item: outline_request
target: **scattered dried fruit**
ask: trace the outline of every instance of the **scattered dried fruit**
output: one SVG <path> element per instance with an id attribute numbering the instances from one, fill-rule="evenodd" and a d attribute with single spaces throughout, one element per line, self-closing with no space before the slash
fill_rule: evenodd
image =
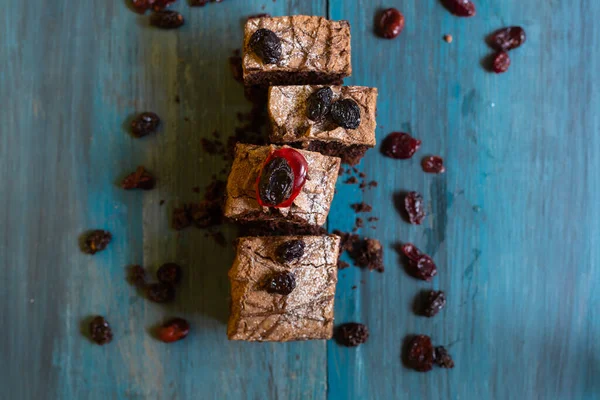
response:
<path id="1" fill-rule="evenodd" d="M 254 32 L 249 41 L 250 49 L 266 64 L 275 64 L 282 57 L 282 47 L 280 38 L 272 31 L 267 29 L 261 28 Z"/>
<path id="2" fill-rule="evenodd" d="M 413 191 L 407 194 L 404 201 L 405 209 L 408 215 L 410 223 L 420 225 L 425 217 L 425 213 L 423 205 L 423 199 L 422 195 L 417 192 Z"/>
<path id="3" fill-rule="evenodd" d="M 90 331 L 90 336 L 94 342 L 100 345 L 103 345 L 111 342 L 113 338 L 113 333 L 111 328 L 109 324 L 105 318 L 101 316 L 96 316 L 90 323 L 89 327 Z"/>
<path id="4" fill-rule="evenodd" d="M 305 242 L 299 239 L 295 239 L 283 243 L 276 248 L 276 256 L 279 262 L 284 263 L 288 263 L 297 259 L 301 258 L 304 254 L 305 246 Z"/>
<path id="5" fill-rule="evenodd" d="M 437 174 L 445 172 L 444 159 L 438 156 L 427 156 L 422 159 L 421 164 L 423 171 L 427 173 L 435 173 Z"/>
<path id="6" fill-rule="evenodd" d="M 282 295 L 288 295 L 295 289 L 296 285 L 295 277 L 293 273 L 289 272 L 282 272 L 273 275 L 267 279 L 264 286 L 266 291 L 269 293 L 274 293 Z"/>
<path id="7" fill-rule="evenodd" d="M 174 286 L 180 282 L 182 276 L 182 272 L 181 268 L 178 264 L 174 263 L 165 263 L 158 269 L 157 274 L 157 278 L 160 282 Z"/>
<path id="8" fill-rule="evenodd" d="M 476 13 L 476 9 L 474 3 L 470 0 L 442 0 L 442 2 L 447 9 L 453 14 L 460 17 L 473 17 Z"/>
<path id="9" fill-rule="evenodd" d="M 430 337 L 425 335 L 416 335 L 410 342 L 408 346 L 408 351 L 406 358 L 409 366 L 417 371 L 424 372 L 430 371 L 433 367 L 434 359 L 434 351 Z"/>
<path id="10" fill-rule="evenodd" d="M 330 111 L 332 120 L 338 125 L 346 129 L 356 129 L 360 126 L 361 118 L 360 108 L 354 100 L 350 99 L 342 99 L 333 103 Z"/>
<path id="11" fill-rule="evenodd" d="M 172 285 L 160 282 L 156 283 L 152 283 L 147 286 L 147 295 L 150 300 L 157 303 L 166 303 L 174 300 L 175 296 L 175 289 Z"/>
<path id="12" fill-rule="evenodd" d="M 308 99 L 307 104 L 307 108 L 308 118 L 313 121 L 320 121 L 324 119 L 330 111 L 332 101 L 333 93 L 330 87 L 323 87 L 312 93 Z"/>
<path id="13" fill-rule="evenodd" d="M 142 266 L 138 265 L 134 265 L 129 267 L 128 276 L 128 280 L 131 284 L 137 286 L 135 287 L 141 288 L 145 287 L 146 283 L 146 271 Z"/>
<path id="14" fill-rule="evenodd" d="M 383 37 L 388 39 L 392 39 L 397 37 L 402 31 L 404 29 L 405 21 L 403 14 L 398 10 L 394 8 L 390 8 L 385 10 L 381 13 L 379 17 L 377 26 L 379 34 Z"/>
<path id="15" fill-rule="evenodd" d="M 488 37 L 488 42 L 491 47 L 498 51 L 505 52 L 515 49 L 521 46 L 526 40 L 526 34 L 523 28 L 518 26 L 513 26 L 498 30 Z"/>
<path id="16" fill-rule="evenodd" d="M 82 250 L 86 253 L 90 254 L 94 254 L 105 249 L 112 239 L 112 235 L 108 231 L 100 230 L 94 230 L 87 233 L 84 241 Z"/>
<path id="17" fill-rule="evenodd" d="M 419 148 L 421 144 L 420 140 L 413 138 L 410 134 L 399 132 L 392 132 L 383 141 L 381 149 L 382 154 L 388 157 L 396 159 L 408 159 L 412 157 Z"/>
<path id="18" fill-rule="evenodd" d="M 142 137 L 155 132 L 160 124 L 160 119 L 156 113 L 150 112 L 145 112 L 138 114 L 134 119 L 131 124 L 131 130 L 132 134 L 136 137 Z"/>
<path id="19" fill-rule="evenodd" d="M 452 358 L 447 351 L 444 346 L 439 346 L 435 348 L 434 353 L 435 362 L 439 367 L 446 368 L 454 368 L 454 362 Z"/>
<path id="20" fill-rule="evenodd" d="M 150 18 L 150 24 L 159 28 L 164 29 L 175 29 L 180 27 L 185 24 L 184 17 L 179 13 L 175 11 L 167 10 L 161 10 L 153 13 Z"/>
<path id="21" fill-rule="evenodd" d="M 121 187 L 126 190 L 136 189 L 149 190 L 153 189 L 155 187 L 156 181 L 153 175 L 146 171 L 143 166 L 138 166 L 135 172 L 130 174 L 124 178 L 121 184 Z"/>
<path id="22" fill-rule="evenodd" d="M 174 342 L 185 338 L 188 334 L 190 329 L 190 325 L 185 319 L 179 318 L 174 318 L 166 322 L 165 322 L 158 332 L 158 336 L 160 340 L 166 343 Z"/>
<path id="23" fill-rule="evenodd" d="M 422 253 L 411 242 L 403 245 L 401 249 L 403 254 L 408 258 L 409 262 L 410 272 L 414 277 L 427 281 L 431 281 L 432 278 L 437 275 L 437 267 L 433 260 L 427 255 Z"/>
<path id="24" fill-rule="evenodd" d="M 308 166 L 307 162 L 303 155 L 294 149 L 288 148 L 282 148 L 271 153 L 267 158 L 257 180 L 257 200 L 261 206 L 274 207 L 289 207 L 293 202 L 300 192 L 306 181 Z"/>
<path id="25" fill-rule="evenodd" d="M 335 337 L 337 342 L 341 345 L 349 347 L 355 347 L 366 342 L 369 336 L 369 331 L 366 325 L 359 323 L 352 322 L 343 324 L 337 327 Z"/>
<path id="26" fill-rule="evenodd" d="M 432 317 L 438 314 L 444 307 L 446 304 L 445 292 L 441 291 L 430 291 L 427 301 L 426 307 L 424 311 L 424 315 L 428 317 Z"/>
<path id="27" fill-rule="evenodd" d="M 504 52 L 498 52 L 494 57 L 492 67 L 492 71 L 497 74 L 506 72 L 508 69 L 511 63 L 510 57 L 509 57 L 508 53 Z"/>

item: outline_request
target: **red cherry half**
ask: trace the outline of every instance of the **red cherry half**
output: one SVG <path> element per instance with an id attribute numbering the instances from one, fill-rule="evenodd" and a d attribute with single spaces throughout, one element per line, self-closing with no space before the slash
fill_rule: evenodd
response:
<path id="1" fill-rule="evenodd" d="M 290 207 L 293 202 L 300 192 L 305 184 L 308 167 L 308 163 L 301 153 L 291 148 L 281 148 L 270 153 L 263 165 L 256 182 L 256 196 L 258 201 L 261 206 L 280 208 Z"/>

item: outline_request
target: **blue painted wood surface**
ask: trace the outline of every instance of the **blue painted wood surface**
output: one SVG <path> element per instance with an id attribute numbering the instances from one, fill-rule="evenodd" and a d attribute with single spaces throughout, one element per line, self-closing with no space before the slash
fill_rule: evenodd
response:
<path id="1" fill-rule="evenodd" d="M 600 54 L 600 3 L 591 1 L 477 1 L 478 16 L 463 20 L 452 16 L 436 1 L 323 0 L 278 2 L 229 0 L 193 10 L 180 0 L 188 24 L 174 33 L 155 30 L 118 0 L 93 4 L 55 0 L 47 2 L 3 2 L 0 55 L 0 158 L 1 194 L 0 266 L 0 399 L 600 399 L 600 320 L 598 316 L 600 272 L 600 185 L 596 173 L 600 168 Z M 242 18 L 258 12 L 323 15 L 352 22 L 354 75 L 345 83 L 379 87 L 378 140 L 393 130 L 405 130 L 424 141 L 419 155 L 440 154 L 446 158 L 447 174 L 435 177 L 421 172 L 418 158 L 401 162 L 385 159 L 374 149 L 359 166 L 379 187 L 363 193 L 356 186 L 340 184 L 328 227 L 350 229 L 355 217 L 348 204 L 363 200 L 375 206 L 373 214 L 381 218 L 376 231 L 366 227 L 359 233 L 381 239 L 386 248 L 386 273 L 380 274 L 353 269 L 341 271 L 336 300 L 336 321 L 362 321 L 371 327 L 370 342 L 356 349 L 339 348 L 335 343 L 248 344 L 228 342 L 225 335 L 228 288 L 226 273 L 233 256 L 196 230 L 178 234 L 168 228 L 171 207 L 198 197 L 190 188 L 204 185 L 224 164 L 202 152 L 199 140 L 217 130 L 227 137 L 237 124 L 235 115 L 250 108 L 227 66 L 227 56 L 240 45 Z M 166 308 L 144 301 L 125 281 L 125 266 L 137 262 L 152 268 L 171 260 L 184 264 L 187 278 L 175 304 Z M 423 332 L 451 349 L 457 368 L 421 374 L 402 368 L 399 352 L 404 335 Z M 508 24 L 522 24 L 529 34 L 526 46 L 511 53 L 513 64 L 508 73 L 498 76 L 487 73 L 478 64 L 490 52 L 483 39 L 489 32 Z M 432 284 L 420 283 L 404 274 L 392 245 L 410 240 L 435 257 L 441 271 Z M 394 193 L 416 189 L 424 194 L 430 216 L 419 228 L 403 223 L 394 206 Z M 147 331 L 163 318 L 174 315 L 188 317 L 194 330 L 187 340 L 166 346 L 153 339 Z M 371 33 L 376 10 L 396 5 L 406 15 L 406 30 L 394 41 L 379 39 Z M 433 320 L 415 316 L 410 306 L 417 291 L 433 286 L 448 293 L 448 307 Z M 165 121 L 162 133 L 139 140 L 128 137 L 123 124 L 132 113 L 154 109 Z M 105 314 L 115 329 L 116 341 L 105 347 L 95 346 L 79 333 L 86 316 Z M 157 174 L 159 189 L 146 193 L 123 192 L 114 183 L 140 163 Z M 76 238 L 89 228 L 106 228 L 115 234 L 109 250 L 92 257 L 79 253 Z M 454 35 L 451 45 L 442 40 L 443 34 Z"/>

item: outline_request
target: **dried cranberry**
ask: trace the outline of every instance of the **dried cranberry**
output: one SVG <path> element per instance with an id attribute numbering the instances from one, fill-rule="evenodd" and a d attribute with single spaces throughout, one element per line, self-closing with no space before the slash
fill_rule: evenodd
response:
<path id="1" fill-rule="evenodd" d="M 422 159 L 421 165 L 424 172 L 429 173 L 445 173 L 444 159 L 438 156 L 429 156 Z"/>
<path id="2" fill-rule="evenodd" d="M 111 342 L 113 338 L 112 330 L 109 324 L 105 318 L 101 316 L 96 316 L 90 323 L 89 327 L 90 331 L 90 336 L 94 342 L 100 345 L 103 345 Z"/>
<path id="3" fill-rule="evenodd" d="M 153 189 L 155 187 L 156 181 L 153 175 L 146 171 L 143 166 L 139 166 L 136 171 L 130 174 L 124 178 L 121 184 L 121 187 L 126 190 L 136 189 L 149 190 Z"/>
<path id="4" fill-rule="evenodd" d="M 274 64 L 282 57 L 282 47 L 280 38 L 272 31 L 267 29 L 261 28 L 254 32 L 250 39 L 249 44 L 251 50 L 266 64 Z"/>
<path id="5" fill-rule="evenodd" d="M 174 263 L 165 263 L 158 269 L 157 274 L 157 278 L 160 282 L 171 285 L 175 285 L 179 283 L 181 279 L 182 273 L 181 268 L 178 264 Z"/>
<path id="6" fill-rule="evenodd" d="M 460 17 L 473 17 L 476 13 L 476 9 L 474 3 L 470 0 L 442 0 L 442 2 L 447 9 L 453 14 Z"/>
<path id="7" fill-rule="evenodd" d="M 430 291 L 428 295 L 427 302 L 424 313 L 427 317 L 432 317 L 436 315 L 443 309 L 446 304 L 445 292 L 441 291 Z"/>
<path id="8" fill-rule="evenodd" d="M 269 293 L 274 293 L 284 295 L 288 295 L 295 289 L 296 285 L 295 277 L 293 273 L 289 272 L 282 272 L 273 275 L 266 280 L 265 285 L 265 290 Z"/>
<path id="9" fill-rule="evenodd" d="M 150 24 L 159 28 L 164 29 L 175 29 L 180 27 L 185 24 L 184 17 L 179 13 L 175 11 L 167 10 L 161 10 L 153 13 L 150 18 Z"/>
<path id="10" fill-rule="evenodd" d="M 164 323 L 160 328 L 158 332 L 158 336 L 160 340 L 166 343 L 174 342 L 185 338 L 188 334 L 190 329 L 190 325 L 185 319 L 179 318 L 174 318 Z"/>
<path id="11" fill-rule="evenodd" d="M 360 323 L 356 323 L 352 322 L 343 324 L 338 327 L 337 326 L 335 338 L 337 342 L 341 345 L 349 347 L 355 347 L 366 342 L 369 336 L 369 331 L 367 326 Z"/>
<path id="12" fill-rule="evenodd" d="M 140 288 L 145 287 L 146 283 L 146 271 L 142 266 L 138 265 L 134 265 L 129 268 L 128 275 L 128 279 L 130 283 Z"/>
<path id="13" fill-rule="evenodd" d="M 396 159 L 408 159 L 412 157 L 419 148 L 421 144 L 420 140 L 413 138 L 410 134 L 398 132 L 392 132 L 383 141 L 381 149 L 382 154 L 388 157 Z"/>
<path id="14" fill-rule="evenodd" d="M 83 252 L 90 254 L 94 254 L 105 249 L 108 245 L 112 239 L 112 235 L 108 231 L 100 230 L 94 230 L 87 233 L 82 248 Z"/>
<path id="15" fill-rule="evenodd" d="M 175 289 L 172 285 L 161 282 L 153 283 L 147 286 L 147 295 L 150 300 L 157 303 L 166 303 L 174 300 L 175 296 Z"/>
<path id="16" fill-rule="evenodd" d="M 360 126 L 361 118 L 360 108 L 354 100 L 350 99 L 343 99 L 337 101 L 332 104 L 330 114 L 331 112 L 331 117 L 336 124 L 346 129 L 356 129 Z"/>
<path id="17" fill-rule="evenodd" d="M 429 371 L 433 368 L 434 358 L 434 349 L 430 337 L 425 335 L 416 335 L 410 342 L 408 346 L 408 351 L 406 357 L 406 359 L 410 367 L 421 372 L 425 372 Z"/>
<path id="18" fill-rule="evenodd" d="M 509 57 L 508 53 L 504 52 L 500 52 L 495 55 L 493 59 L 492 70 L 495 73 L 503 73 L 507 71 L 511 63 L 510 57 Z"/>
<path id="19" fill-rule="evenodd" d="M 418 248 L 414 245 L 411 243 L 407 243 L 403 245 L 401 249 L 403 253 L 410 261 L 414 261 L 416 262 L 422 254 Z"/>
<path id="20" fill-rule="evenodd" d="M 277 259 L 282 263 L 288 263 L 294 260 L 301 258 L 304 254 L 305 246 L 305 241 L 297 239 L 285 242 L 278 246 L 275 251 Z"/>
<path id="21" fill-rule="evenodd" d="M 450 368 L 448 369 L 454 368 L 454 362 L 452 358 L 446 349 L 442 346 L 439 346 L 435 348 L 434 353 L 435 362 L 439 367 L 446 368 Z"/>
<path id="22" fill-rule="evenodd" d="M 274 151 L 268 156 L 262 169 L 257 179 L 257 200 L 261 206 L 284 208 L 290 206 L 298 195 L 305 183 L 308 167 L 307 161 L 301 153 L 291 148 L 283 148 Z"/>
<path id="23" fill-rule="evenodd" d="M 156 113 L 150 112 L 144 112 L 137 115 L 131 124 L 131 131 L 134 136 L 138 137 L 142 137 L 147 135 L 156 131 L 160 124 L 160 119 Z"/>
<path id="24" fill-rule="evenodd" d="M 518 26 L 512 26 L 514 27 L 509 27 L 498 30 L 488 37 L 488 42 L 492 48 L 498 51 L 504 51 L 504 52 L 515 49 L 521 46 L 526 40 L 526 34 L 523 28 Z"/>
<path id="25" fill-rule="evenodd" d="M 307 101 L 307 106 L 308 118 L 313 121 L 319 121 L 323 120 L 330 111 L 333 94 L 333 92 L 330 87 L 322 87 L 316 91 L 311 94 Z"/>
<path id="26" fill-rule="evenodd" d="M 409 260 L 410 273 L 417 278 L 427 281 L 430 281 L 433 277 L 437 275 L 437 267 L 433 260 L 427 255 L 421 253 L 419 249 L 411 243 L 408 243 L 403 245 L 401 249 L 404 254 Z"/>
<path id="27" fill-rule="evenodd" d="M 420 225 L 425 217 L 425 212 L 423 208 L 423 199 L 422 195 L 417 192 L 413 191 L 408 193 L 405 197 L 404 201 L 405 209 L 408 215 L 410 223 Z"/>
<path id="28" fill-rule="evenodd" d="M 378 20 L 378 31 L 381 36 L 388 39 L 392 39 L 396 37 L 401 33 L 403 29 L 405 24 L 405 20 L 403 14 L 394 8 L 390 8 L 383 11 L 380 16 Z"/>

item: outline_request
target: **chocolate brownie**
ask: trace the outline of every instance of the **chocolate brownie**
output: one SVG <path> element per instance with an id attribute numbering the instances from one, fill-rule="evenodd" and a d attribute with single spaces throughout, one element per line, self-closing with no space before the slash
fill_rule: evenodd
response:
<path id="1" fill-rule="evenodd" d="M 351 75 L 351 52 L 350 29 L 348 21 L 331 21 L 321 17 L 300 15 L 296 16 L 254 18 L 247 21 L 244 34 L 243 67 L 244 84 L 248 85 L 325 84 L 339 82 L 345 77 Z"/>
<path id="2" fill-rule="evenodd" d="M 275 151 L 279 149 L 291 149 L 287 146 L 280 147 L 274 146 L 261 146 L 237 143 L 235 151 L 235 157 L 227 183 L 224 216 L 236 222 L 263 221 L 283 221 L 299 225 L 315 225 L 320 226 L 325 223 L 333 197 L 340 164 L 340 158 L 325 156 L 319 153 L 302 150 L 296 150 L 306 160 L 307 166 L 306 180 L 298 194 L 289 207 L 280 208 L 263 206 L 259 203 L 257 192 L 257 181 L 267 158 Z"/>
<path id="3" fill-rule="evenodd" d="M 376 143 L 375 133 L 376 127 L 376 105 L 378 92 L 376 88 L 353 86 L 330 86 L 331 92 L 323 86 L 306 86 L 275 86 L 269 88 L 268 109 L 272 127 L 271 141 L 276 143 L 299 144 L 304 148 L 313 151 L 317 151 L 327 155 L 341 157 L 343 163 L 354 165 L 360 161 L 367 149 L 374 147 Z M 327 102 L 331 104 L 343 99 L 351 99 L 358 105 L 360 112 L 360 123 L 356 129 L 345 128 L 333 121 L 328 111 L 321 111 L 319 117 L 311 116 L 311 103 L 316 93 L 324 88 L 329 92 Z"/>
<path id="4" fill-rule="evenodd" d="M 231 282 L 231 313 L 228 325 L 228 336 L 230 340 L 263 341 L 272 341 L 283 342 L 287 341 L 331 338 L 333 333 L 333 319 L 334 297 L 337 278 L 337 262 L 340 238 L 334 235 L 322 236 L 242 237 L 237 241 L 237 254 L 229 274 Z"/>

